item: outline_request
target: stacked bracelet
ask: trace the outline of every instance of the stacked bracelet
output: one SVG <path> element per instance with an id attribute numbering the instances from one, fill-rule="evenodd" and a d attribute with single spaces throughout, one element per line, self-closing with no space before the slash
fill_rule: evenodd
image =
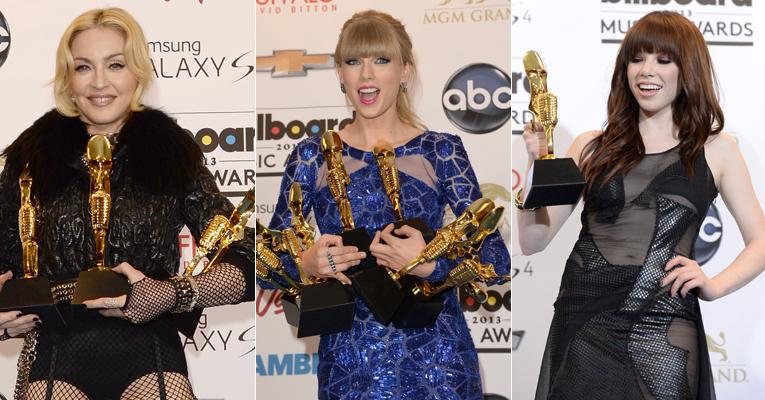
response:
<path id="1" fill-rule="evenodd" d="M 192 310 L 196 304 L 199 296 L 199 291 L 196 282 L 192 277 L 186 276 L 172 276 L 170 281 L 175 291 L 175 303 L 171 311 L 173 313 L 180 313 Z"/>

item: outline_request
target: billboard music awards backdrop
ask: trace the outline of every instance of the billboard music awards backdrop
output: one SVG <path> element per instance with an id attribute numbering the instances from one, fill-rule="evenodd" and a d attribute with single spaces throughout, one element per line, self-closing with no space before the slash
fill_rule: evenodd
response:
<path id="1" fill-rule="evenodd" d="M 738 139 L 760 201 L 765 198 L 763 118 L 759 108 L 759 96 L 763 88 L 765 11 L 760 3 L 750 0 L 591 0 L 582 1 L 513 0 L 512 70 L 513 190 L 521 183 L 520 176 L 525 173 L 527 159 L 521 135 L 523 124 L 532 118 L 528 111 L 529 89 L 522 62 L 522 55 L 529 49 L 537 50 L 545 61 L 548 73 L 548 89 L 558 97 L 559 122 L 555 131 L 555 148 L 558 155 L 563 155 L 575 136 L 585 131 L 602 128 L 606 115 L 606 102 L 619 42 L 632 22 L 652 10 L 673 10 L 683 13 L 700 28 L 708 44 L 718 77 L 726 123 L 724 129 Z M 527 257 L 521 255 L 516 240 L 512 244 L 515 304 L 513 342 L 513 400 L 527 400 L 533 398 L 545 342 L 564 265 L 579 232 L 581 204 L 544 252 Z M 747 286 L 719 300 L 701 303 L 717 396 L 721 399 L 760 399 L 765 388 L 765 310 L 761 294 L 765 287 L 765 277 L 761 276 Z M 713 276 L 729 264 L 743 248 L 742 238 L 730 213 L 719 196 L 708 212 L 695 247 L 696 258 L 708 276 Z"/>
<path id="2" fill-rule="evenodd" d="M 54 73 L 55 52 L 59 38 L 71 20 L 84 11 L 95 7 L 116 6 L 127 9 L 142 26 L 146 35 L 155 72 L 155 79 L 146 99 L 147 104 L 160 108 L 175 117 L 180 125 L 192 133 L 204 151 L 208 166 L 215 175 L 219 186 L 236 205 L 245 190 L 254 185 L 255 58 L 254 23 L 255 3 L 249 0 L 209 1 L 195 0 L 95 1 L 0 2 L 0 116 L 3 128 L 0 134 L 0 148 L 4 148 L 24 129 L 53 106 L 51 81 Z M 193 340 L 184 340 L 191 381 L 197 396 L 201 399 L 251 400 L 254 396 L 255 356 L 254 304 L 247 303 L 206 310 Z M 22 340 L 0 341 L 0 395 L 11 399 L 16 375 L 16 363 Z M 185 229 L 179 239 L 183 261 L 191 260 L 195 247 L 192 237 Z"/>
<path id="3" fill-rule="evenodd" d="M 507 209 L 510 204 L 510 163 L 508 158 L 510 130 L 510 66 L 509 62 L 510 0 L 424 0 L 420 1 L 330 0 L 257 0 L 257 186 L 258 218 L 267 225 L 274 210 L 285 161 L 297 142 L 309 136 L 321 134 L 328 129 L 338 129 L 351 120 L 352 112 L 340 90 L 332 56 L 342 24 L 356 12 L 370 8 L 388 12 L 403 22 L 412 39 L 421 83 L 413 88 L 416 110 L 429 129 L 460 135 L 485 194 Z M 257 301 L 257 398 L 316 398 L 317 390 L 318 337 L 295 339 L 295 332 L 285 321 L 278 292 L 259 290 Z M 510 398 L 510 296 L 509 285 L 491 287 L 489 303 L 479 308 L 469 301 L 464 302 L 465 315 L 479 353 L 484 391 L 498 396 L 486 398 L 505 399 Z M 509 244 L 509 211 L 501 230 Z"/>

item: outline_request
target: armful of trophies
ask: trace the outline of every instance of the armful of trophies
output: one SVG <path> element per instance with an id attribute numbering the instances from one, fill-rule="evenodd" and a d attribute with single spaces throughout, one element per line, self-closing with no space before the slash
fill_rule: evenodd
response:
<path id="1" fill-rule="evenodd" d="M 182 275 L 170 277 L 176 292 L 176 304 L 173 308 L 171 316 L 175 323 L 178 330 L 187 337 L 192 338 L 201 317 L 204 308 L 195 307 L 199 294 L 198 288 L 194 288 L 195 284 L 193 278 L 212 271 L 219 265 L 223 256 L 232 244 L 244 238 L 246 224 L 255 210 L 255 188 L 253 187 L 246 192 L 243 198 L 228 218 L 222 215 L 215 215 L 211 217 L 200 237 L 197 251 L 184 270 Z M 207 256 L 208 261 L 198 274 L 193 273 L 198 269 L 201 262 Z"/>
<path id="2" fill-rule="evenodd" d="M 302 253 L 314 244 L 315 230 L 307 222 L 302 213 L 303 201 L 302 192 L 298 183 L 293 182 L 290 189 L 289 208 L 292 214 L 291 226 L 281 231 L 267 228 L 258 221 L 256 225 L 256 241 L 257 255 L 256 272 L 258 277 L 284 293 L 282 297 L 285 318 L 289 324 L 297 328 L 296 337 L 302 337 L 340 332 L 351 328 L 355 312 L 355 302 L 351 291 L 335 279 L 321 279 L 305 275 L 302 266 Z M 288 254 L 295 264 L 299 277 L 297 281 L 291 277 L 284 267 L 279 254 Z"/>
<path id="3" fill-rule="evenodd" d="M 431 316 L 420 315 L 417 322 L 400 324 L 396 321 L 410 319 L 400 310 L 407 309 L 410 314 L 419 312 L 417 307 L 411 307 L 408 303 L 435 296 L 452 288 L 463 286 L 480 301 L 486 301 L 486 295 L 476 282 L 497 283 L 509 280 L 509 276 L 498 276 L 491 264 L 481 263 L 479 253 L 485 238 L 495 230 L 502 219 L 504 207 L 496 207 L 489 198 L 481 198 L 472 203 L 456 220 L 440 229 L 434 234 L 424 235 L 432 238 L 419 255 L 400 271 L 392 271 L 380 266 L 373 266 L 376 271 L 383 271 L 383 277 L 392 284 L 401 297 L 396 304 L 378 274 L 372 279 L 354 281 L 353 276 L 363 276 L 364 270 L 351 275 L 355 290 L 374 313 L 375 307 L 374 296 L 363 296 L 364 290 L 386 292 L 383 298 L 389 302 L 381 305 L 379 309 L 392 308 L 394 312 L 387 318 L 376 318 L 385 325 L 392 319 L 400 327 L 425 326 L 434 322 L 441 307 Z M 340 296 L 340 291 L 349 295 L 348 290 L 333 279 L 325 280 L 305 276 L 301 267 L 301 253 L 313 245 L 314 229 L 308 225 L 302 213 L 302 196 L 298 183 L 291 185 L 289 205 L 292 215 L 291 227 L 280 231 L 267 228 L 261 224 L 257 223 L 257 276 L 285 293 L 285 315 L 290 323 L 298 328 L 298 337 L 336 332 L 350 328 L 353 319 L 352 298 Z M 385 190 L 393 205 L 398 224 L 414 225 L 418 229 L 423 226 L 429 229 L 422 219 L 410 224 L 410 220 L 404 220 L 400 198 L 400 186 L 392 149 L 382 147 L 375 150 Z M 429 262 L 444 257 L 461 260 L 442 282 L 426 282 L 407 274 L 420 264 Z M 322 317 L 308 318 L 309 308 L 315 308 L 317 301 L 310 296 L 309 289 L 336 284 L 337 303 L 331 304 L 323 303 Z M 355 229 L 344 185 L 329 185 L 336 200 L 346 231 Z M 299 280 L 294 279 L 286 272 L 279 253 L 289 254 L 297 268 Z M 330 148 L 342 148 L 336 145 L 327 147 L 329 173 L 342 169 L 341 158 L 330 152 Z M 324 142 L 339 143 L 339 139 L 332 131 L 324 135 L 329 137 Z M 355 287 L 359 283 L 370 283 L 372 289 Z M 306 323 L 307 319 L 316 322 L 309 327 Z M 334 175 L 347 176 L 342 170 Z M 341 319 L 344 323 L 334 323 Z M 334 307 L 334 312 L 327 310 Z"/>

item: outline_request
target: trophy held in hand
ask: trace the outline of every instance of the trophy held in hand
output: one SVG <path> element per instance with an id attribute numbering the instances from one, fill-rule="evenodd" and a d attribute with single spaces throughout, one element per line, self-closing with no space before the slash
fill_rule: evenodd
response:
<path id="1" fill-rule="evenodd" d="M 413 218 L 405 219 L 403 208 L 401 204 L 400 193 L 401 187 L 397 167 L 395 161 L 395 154 L 394 149 L 387 145 L 383 145 L 374 147 L 374 154 L 377 161 L 382 183 L 386 193 L 391 202 L 396 220 L 394 224 L 394 230 L 406 225 L 416 229 L 420 231 L 426 243 L 430 242 L 434 236 L 434 232 L 422 218 Z M 398 236 L 394 232 L 393 236 Z"/>
<path id="2" fill-rule="evenodd" d="M 352 326 L 355 312 L 355 303 L 352 290 L 335 279 L 316 279 L 307 277 L 303 272 L 301 256 L 303 251 L 314 244 L 315 231 L 306 221 L 302 211 L 303 203 L 302 192 L 298 183 L 294 181 L 290 187 L 289 206 L 292 214 L 291 227 L 280 232 L 261 228 L 260 236 L 264 242 L 270 242 L 270 250 L 289 253 L 296 265 L 300 278 L 300 283 L 293 286 L 296 290 L 285 292 L 282 297 L 282 304 L 287 322 L 298 329 L 296 335 L 299 338 L 308 336 L 328 334 L 349 330 Z M 267 266 L 272 272 L 282 267 Z M 270 257 L 272 263 L 277 261 Z M 258 246 L 259 251 L 264 246 Z"/>
<path id="3" fill-rule="evenodd" d="M 31 193 L 32 179 L 27 165 L 19 177 L 21 203 L 18 215 L 19 230 L 22 252 L 22 266 L 23 276 L 7 281 L 0 291 L 0 311 L 20 311 L 24 314 L 35 314 L 42 320 L 46 329 L 60 329 L 66 326 L 65 320 L 55 303 L 48 278 L 44 276 L 39 276 L 37 234 L 38 228 L 37 205 Z"/>
<path id="4" fill-rule="evenodd" d="M 553 139 L 553 131 L 557 123 L 557 97 L 547 90 L 547 72 L 541 58 L 536 51 L 528 51 L 523 58 L 524 66 L 531 88 L 529 109 L 532 113 L 534 122 L 541 124 L 544 130 L 547 144 L 547 154 L 534 161 L 530 169 L 526 180 L 528 187 L 522 192 L 518 193 L 518 201 L 524 209 L 532 209 L 538 207 L 568 204 L 576 204 L 585 185 L 585 180 L 572 158 L 556 158 L 554 154 Z"/>
<path id="5" fill-rule="evenodd" d="M 405 267 L 396 272 L 389 272 L 392 279 L 401 287 L 404 294 L 404 300 L 393 318 L 394 325 L 399 328 L 422 327 L 432 325 L 435 321 L 443 307 L 442 299 L 434 293 L 424 294 L 419 288 L 423 283 L 420 279 L 407 274 L 421 264 L 434 261 L 443 256 L 449 256 L 455 259 L 460 244 L 464 242 L 466 236 L 478 230 L 482 222 L 491 214 L 495 207 L 494 202 L 487 198 L 480 198 L 472 203 L 456 220 L 438 230 L 433 238 L 416 258 L 408 263 Z"/>
<path id="6" fill-rule="evenodd" d="M 77 282 L 71 304 L 75 310 L 85 311 L 84 301 L 96 299 L 103 297 L 117 297 L 128 294 L 130 286 L 125 277 L 112 271 L 105 263 L 106 240 L 108 231 L 111 210 L 110 177 L 112 162 L 111 146 L 107 138 L 101 135 L 93 135 L 87 143 L 86 157 L 90 178 L 90 194 L 89 199 L 91 222 L 94 233 L 96 266 L 80 273 Z M 92 310 L 87 313 L 97 315 L 97 310 Z M 83 317 L 86 313 L 78 312 Z"/>
<path id="7" fill-rule="evenodd" d="M 478 301 L 482 303 L 487 299 L 486 293 L 475 282 L 492 283 L 496 284 L 509 280 L 509 276 L 499 276 L 495 273 L 493 265 L 480 262 L 479 251 L 486 237 L 497 229 L 504 211 L 504 207 L 496 207 L 481 219 L 478 227 L 466 240 L 455 244 L 446 254 L 450 259 L 463 258 L 461 262 L 450 271 L 445 281 L 438 283 L 416 280 L 406 293 L 416 299 L 424 298 L 440 298 L 439 294 L 456 287 L 464 287 Z M 394 325 L 398 328 L 418 328 L 433 325 L 438 315 L 413 307 L 406 299 L 394 318 Z"/>
<path id="8" fill-rule="evenodd" d="M 203 258 L 215 252 L 200 273 L 208 272 L 216 266 L 225 252 L 232 243 L 243 238 L 243 233 L 247 222 L 254 211 L 255 206 L 254 187 L 245 192 L 244 197 L 233 211 L 228 219 L 222 215 L 214 215 L 209 221 L 205 229 L 201 234 L 197 247 L 197 251 L 184 270 L 183 275 L 191 278 Z M 193 338 L 204 309 L 200 308 L 194 308 L 190 310 L 170 314 L 170 318 L 175 324 L 178 331 L 188 338 Z"/>
<path id="9" fill-rule="evenodd" d="M 327 165 L 327 183 L 330 191 L 337 204 L 344 230 L 340 235 L 344 246 L 354 246 L 367 253 L 367 257 L 362 260 L 360 264 L 350 268 L 345 273 L 349 278 L 356 293 L 365 303 L 378 321 L 387 326 L 403 299 L 403 294 L 396 283 L 387 276 L 387 270 L 377 265 L 376 261 L 369 251 L 371 240 L 365 228 L 356 228 L 353 220 L 350 203 L 347 193 L 347 187 L 351 182 L 343 164 L 342 157 L 342 143 L 337 133 L 333 131 L 326 131 L 322 137 L 322 148 Z"/>

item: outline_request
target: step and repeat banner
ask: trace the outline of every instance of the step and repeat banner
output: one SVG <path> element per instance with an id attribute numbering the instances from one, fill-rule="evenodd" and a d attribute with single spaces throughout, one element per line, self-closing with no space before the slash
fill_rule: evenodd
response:
<path id="1" fill-rule="evenodd" d="M 672 10 L 682 13 L 697 25 L 707 41 L 718 75 L 722 105 L 726 118 L 725 130 L 735 136 L 746 160 L 759 198 L 765 199 L 765 176 L 763 166 L 765 139 L 762 135 L 763 120 L 758 98 L 765 86 L 762 72 L 765 65 L 763 30 L 765 26 L 765 9 L 756 7 L 753 0 L 588 0 L 584 1 L 538 0 L 513 0 L 511 75 L 512 79 L 513 191 L 521 185 L 527 159 L 521 135 L 523 124 L 532 118 L 528 110 L 529 84 L 523 71 L 522 56 L 528 50 L 537 50 L 544 59 L 548 72 L 549 90 L 558 96 L 559 122 L 555 131 L 555 145 L 559 155 L 564 154 L 574 137 L 584 131 L 601 128 L 606 118 L 606 104 L 615 59 L 620 41 L 632 23 L 648 12 L 656 10 Z M 515 400 L 525 400 L 533 398 L 545 342 L 564 265 L 579 232 L 581 204 L 545 251 L 531 256 L 522 256 L 516 240 L 512 243 L 515 304 L 513 332 L 513 394 Z M 711 303 L 703 302 L 702 307 L 716 390 L 719 399 L 745 399 L 760 398 L 765 390 L 765 308 L 761 299 L 765 278 L 761 277 L 735 293 Z M 696 257 L 709 277 L 714 275 L 730 264 L 744 246 L 735 222 L 719 196 L 708 212 L 695 247 Z"/>
<path id="2" fill-rule="evenodd" d="M 412 89 L 416 110 L 429 129 L 457 134 L 463 140 L 485 195 L 507 208 L 510 204 L 510 51 L 510 0 L 424 0 L 420 1 L 338 0 L 257 0 L 257 185 L 258 219 L 267 224 L 274 210 L 285 161 L 296 144 L 304 138 L 342 127 L 352 119 L 352 112 L 340 90 L 332 56 L 342 24 L 356 12 L 371 8 L 387 12 L 403 22 L 412 39 L 419 72 L 419 84 Z M 259 290 L 257 300 L 257 398 L 272 399 L 281 397 L 300 399 L 316 398 L 317 389 L 318 337 L 296 339 L 294 330 L 285 321 L 279 292 Z M 489 287 L 490 300 L 482 306 L 463 298 L 463 310 L 479 353 L 483 383 L 487 399 L 510 399 L 510 292 L 509 285 Z M 500 230 L 509 243 L 509 211 Z"/>
<path id="3" fill-rule="evenodd" d="M 199 0 L 145 0 L 140 2 L 123 0 L 98 1 L 72 0 L 64 2 L 50 0 L 32 2 L 0 1 L 0 118 L 2 125 L 0 148 L 4 147 L 37 118 L 53 107 L 52 88 L 56 48 L 61 35 L 72 19 L 90 8 L 117 6 L 128 10 L 142 26 L 148 41 L 155 79 L 146 99 L 147 104 L 163 110 L 176 118 L 179 124 L 193 134 L 205 154 L 208 167 L 214 174 L 220 187 L 236 205 L 244 191 L 255 185 L 255 29 L 254 24 L 255 2 L 250 0 L 207 1 Z M 255 316 L 253 302 L 239 305 L 206 309 L 193 340 L 182 337 L 189 366 L 190 377 L 196 395 L 201 399 L 249 400 L 255 397 Z M 11 398 L 16 376 L 16 363 L 22 340 L 0 341 L 0 398 Z M 178 239 L 184 262 L 190 260 L 196 249 L 193 238 L 185 229 Z"/>

